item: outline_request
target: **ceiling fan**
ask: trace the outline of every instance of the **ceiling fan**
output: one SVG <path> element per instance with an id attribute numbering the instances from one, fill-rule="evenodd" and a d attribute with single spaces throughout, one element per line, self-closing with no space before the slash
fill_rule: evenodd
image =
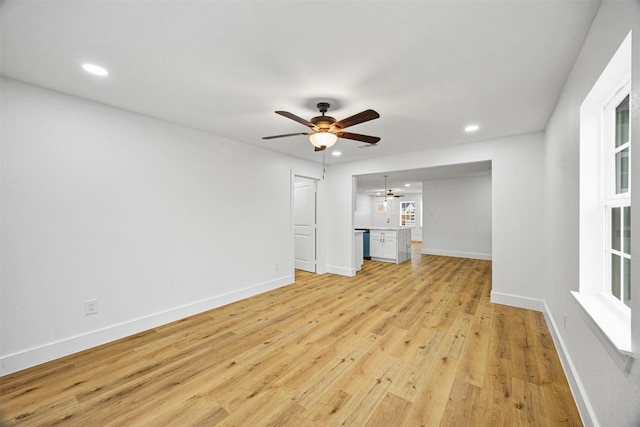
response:
<path id="1" fill-rule="evenodd" d="M 385 200 L 390 200 L 394 198 L 405 197 L 404 195 L 395 195 L 393 194 L 391 189 L 390 188 L 387 192 L 387 179 L 388 175 L 384 175 L 384 179 L 385 197 L 384 195 Z"/>
<path id="2" fill-rule="evenodd" d="M 344 138 L 363 142 L 371 144 L 375 144 L 379 142 L 381 138 L 372 136 L 341 131 L 344 129 L 351 126 L 375 119 L 380 117 L 376 111 L 369 109 L 339 121 L 332 117 L 324 115 L 330 109 L 330 104 L 326 102 L 321 102 L 317 104 L 318 111 L 323 115 L 314 117 L 308 121 L 289 112 L 283 111 L 276 111 L 274 112 L 309 127 L 313 131 L 307 132 L 286 134 L 264 137 L 262 139 L 271 139 L 299 135 L 307 135 L 314 146 L 316 151 L 322 151 L 334 145 L 338 138 Z"/>
<path id="3" fill-rule="evenodd" d="M 386 194 L 386 199 L 391 199 L 396 198 L 405 197 L 405 195 L 394 195 L 392 192 L 392 190 L 389 190 Z"/>

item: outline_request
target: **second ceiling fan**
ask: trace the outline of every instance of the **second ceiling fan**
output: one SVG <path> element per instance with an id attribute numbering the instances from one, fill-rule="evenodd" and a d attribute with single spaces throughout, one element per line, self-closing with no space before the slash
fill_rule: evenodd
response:
<path id="1" fill-rule="evenodd" d="M 393 198 L 397 198 L 404 197 L 404 195 L 397 195 L 393 194 L 391 189 L 387 190 L 387 181 L 388 175 L 384 175 L 384 180 L 385 194 L 384 199 L 387 200 L 392 200 Z"/>
<path id="2" fill-rule="evenodd" d="M 314 117 L 308 121 L 289 112 L 283 111 L 275 111 L 276 113 L 300 123 L 310 128 L 311 132 L 294 133 L 263 137 L 263 139 L 272 139 L 300 135 L 307 135 L 314 146 L 316 151 L 322 151 L 334 145 L 338 138 L 350 139 L 371 144 L 375 144 L 379 142 L 381 138 L 372 136 L 341 131 L 345 128 L 381 117 L 376 111 L 369 109 L 339 121 L 332 117 L 324 115 L 330 109 L 330 104 L 326 102 L 321 102 L 317 104 L 318 111 L 323 115 Z"/>

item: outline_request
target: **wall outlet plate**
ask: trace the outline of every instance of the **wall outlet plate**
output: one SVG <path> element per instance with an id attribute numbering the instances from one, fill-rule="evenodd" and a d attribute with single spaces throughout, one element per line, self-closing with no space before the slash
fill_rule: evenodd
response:
<path id="1" fill-rule="evenodd" d="M 98 300 L 96 299 L 92 299 L 90 300 L 86 300 L 85 303 L 85 316 L 86 316 L 99 313 L 98 312 Z"/>

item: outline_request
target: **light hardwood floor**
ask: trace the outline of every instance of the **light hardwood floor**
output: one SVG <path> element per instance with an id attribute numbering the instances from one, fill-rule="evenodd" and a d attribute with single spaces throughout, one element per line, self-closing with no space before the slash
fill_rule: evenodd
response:
<path id="1" fill-rule="evenodd" d="M 399 265 L 366 261 L 362 271 L 352 278 L 296 272 L 295 284 L 1 378 L 0 395 L 3 425 L 138 426 L 335 426 L 581 426 L 581 421 L 542 313 L 493 304 L 488 300 L 491 287 L 491 262 L 485 261 L 421 255 L 416 244 L 412 261 Z"/>

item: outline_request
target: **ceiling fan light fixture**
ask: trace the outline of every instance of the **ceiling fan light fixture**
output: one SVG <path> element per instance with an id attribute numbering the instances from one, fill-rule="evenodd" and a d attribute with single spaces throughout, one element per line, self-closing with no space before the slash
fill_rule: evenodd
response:
<path id="1" fill-rule="evenodd" d="M 335 134 L 328 132 L 324 132 L 320 132 L 314 133 L 309 136 L 310 141 L 315 147 L 320 148 L 328 148 L 334 145 L 337 141 L 337 137 Z"/>

